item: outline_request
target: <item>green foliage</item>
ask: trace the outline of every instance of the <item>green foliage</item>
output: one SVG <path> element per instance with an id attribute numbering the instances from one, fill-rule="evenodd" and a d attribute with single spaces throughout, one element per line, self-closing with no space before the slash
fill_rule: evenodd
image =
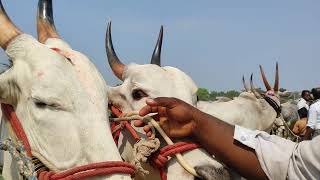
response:
<path id="1" fill-rule="evenodd" d="M 5 179 L 1 176 L 3 175 L 0 175 L 0 180 L 4 180 Z"/>
<path id="2" fill-rule="evenodd" d="M 209 93 L 209 90 L 205 88 L 199 88 L 197 93 L 199 100 L 204 101 L 213 101 L 217 100 L 217 97 L 227 97 L 231 99 L 240 95 L 241 92 L 235 90 L 221 91 L 210 91 Z M 287 96 L 281 96 L 281 103 L 287 102 L 287 101 L 291 100 L 295 100 L 300 98 L 300 92 L 292 92 Z M 256 91 L 260 93 L 265 93 L 265 91 L 264 90 L 260 88 L 256 88 Z M 287 90 L 283 88 L 280 88 L 281 93 Z"/>
<path id="3" fill-rule="evenodd" d="M 198 98 L 199 100 L 204 101 L 208 101 L 210 96 L 209 93 L 209 91 L 207 89 L 203 88 L 199 88 L 197 92 Z"/>
<path id="4" fill-rule="evenodd" d="M 227 97 L 232 99 L 233 98 L 239 96 L 240 92 L 239 92 L 235 90 L 230 90 L 225 92 L 221 91 L 211 91 L 209 94 L 209 91 L 205 88 L 199 88 L 197 93 L 199 100 L 204 101 L 215 101 L 217 97 Z"/>

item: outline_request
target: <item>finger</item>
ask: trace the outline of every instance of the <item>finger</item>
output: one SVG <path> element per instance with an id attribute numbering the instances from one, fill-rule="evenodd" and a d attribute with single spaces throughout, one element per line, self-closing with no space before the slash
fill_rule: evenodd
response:
<path id="1" fill-rule="evenodd" d="M 147 105 L 152 106 L 161 106 L 169 108 L 171 108 L 175 107 L 177 103 L 177 99 L 173 98 L 163 97 L 159 97 L 154 99 L 149 99 L 146 101 Z"/>
<path id="2" fill-rule="evenodd" d="M 143 121 L 141 120 L 135 120 L 134 122 L 134 126 L 139 127 L 141 127 L 145 125 Z"/>
<path id="3" fill-rule="evenodd" d="M 151 137 L 152 136 L 152 132 L 150 130 L 147 134 L 148 137 Z"/>
<path id="4" fill-rule="evenodd" d="M 151 130 L 150 126 L 146 125 L 148 126 L 144 126 L 143 130 L 147 133 Z"/>
<path id="5" fill-rule="evenodd" d="M 167 108 L 165 107 L 158 107 L 158 111 L 159 117 L 167 117 Z"/>
<path id="6" fill-rule="evenodd" d="M 152 107 L 147 105 L 148 106 L 145 106 L 139 111 L 139 115 L 142 116 L 144 116 L 152 112 Z"/>

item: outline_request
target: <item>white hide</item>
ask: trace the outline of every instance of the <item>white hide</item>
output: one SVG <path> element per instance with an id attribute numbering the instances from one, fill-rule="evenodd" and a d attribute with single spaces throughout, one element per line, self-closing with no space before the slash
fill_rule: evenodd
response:
<path id="1" fill-rule="evenodd" d="M 108 101 L 105 97 L 106 89 L 106 85 L 101 75 L 96 68 L 85 55 L 71 49 L 66 43 L 59 39 L 48 39 L 44 45 L 40 43 L 32 37 L 26 34 L 22 34 L 15 38 L 8 46 L 6 52 L 13 62 L 13 66 L 4 73 L 0 75 L 1 97 L 4 101 L 14 105 L 16 112 L 27 135 L 32 149 L 32 154 L 40 160 L 53 171 L 62 171 L 77 166 L 95 162 L 110 161 L 122 161 L 111 135 L 106 109 Z M 4 166 L 4 175 L 6 180 L 17 180 L 16 176 L 17 170 L 10 168 L 10 162 Z M 94 178 L 92 179 L 104 179 L 108 178 L 117 179 L 130 179 L 130 175 L 123 175 L 119 174 L 104 177 Z M 48 47 L 53 47 L 58 48 L 65 52 L 69 60 L 63 56 L 52 50 Z"/>
<path id="2" fill-rule="evenodd" d="M 216 117 L 232 125 L 239 125 L 251 129 L 255 129 L 264 131 L 268 131 L 271 127 L 276 118 L 276 113 L 274 109 L 263 99 L 257 99 L 253 93 L 249 92 L 242 92 L 239 96 L 230 101 L 226 102 L 213 103 L 204 101 L 199 101 L 197 104 L 197 108 L 204 112 Z"/>
<path id="3" fill-rule="evenodd" d="M 141 89 L 149 95 L 148 98 L 165 97 L 175 97 L 183 100 L 190 104 L 196 106 L 196 98 L 197 87 L 190 77 L 178 69 L 173 67 L 160 67 L 156 65 L 143 65 L 131 64 L 126 67 L 123 77 L 124 81 L 122 85 L 115 87 L 110 87 L 108 93 L 109 100 L 114 105 L 118 106 L 123 112 L 127 112 L 141 109 L 145 104 L 146 98 L 136 101 L 130 96 L 133 89 Z M 201 164 L 212 164 L 221 169 L 221 164 L 212 159 L 212 157 L 202 149 L 197 149 L 192 151 L 191 151 L 184 154 L 184 158 L 193 166 Z M 125 160 L 130 162 L 133 158 L 132 149 L 134 142 L 130 135 L 126 131 L 125 134 L 121 134 L 119 141 L 119 149 L 122 156 Z M 175 179 L 192 179 L 195 178 L 188 173 L 177 163 L 174 157 L 168 164 L 168 180 Z M 134 179 L 159 179 L 159 172 L 148 165 L 146 165 L 148 169 L 152 170 L 151 174 L 144 177 L 138 176 Z M 143 138 L 146 138 L 142 129 L 143 128 L 135 128 Z M 165 144 L 163 140 L 162 142 L 163 146 Z"/>
<path id="4" fill-rule="evenodd" d="M 196 106 L 196 99 L 197 87 L 190 77 L 180 70 L 176 68 L 167 66 L 165 67 L 160 67 L 157 65 L 150 64 L 144 65 L 132 64 L 128 64 L 123 74 L 123 83 L 119 86 L 113 87 L 109 87 L 108 92 L 108 96 L 109 100 L 112 104 L 117 106 L 124 112 L 128 112 L 134 110 L 138 110 L 143 107 L 147 98 L 152 98 L 161 97 L 175 97 L 181 99 L 190 104 Z M 136 89 L 142 89 L 149 97 L 140 99 L 139 101 L 135 101 L 132 97 L 132 91 Z"/>
<path id="5" fill-rule="evenodd" d="M 251 93 L 242 93 L 239 97 L 232 101 L 219 103 L 215 102 L 211 103 L 201 102 L 197 104 L 196 99 L 196 95 L 197 87 L 190 77 L 183 72 L 176 68 L 170 67 L 160 67 L 156 65 L 148 64 L 144 65 L 128 64 L 122 78 L 125 81 L 119 86 L 109 88 L 108 93 L 109 101 L 118 107 L 124 112 L 136 111 L 141 109 L 145 104 L 146 98 L 167 97 L 173 97 L 178 98 L 200 109 L 205 112 L 211 113 L 221 119 L 233 124 L 237 124 L 249 128 L 263 130 L 270 128 L 276 116 L 275 112 L 269 104 L 263 99 L 258 99 Z M 213 164 L 217 169 L 223 166 L 215 160 L 207 153 L 202 149 L 198 149 L 184 153 L 184 158 L 193 166 L 207 164 Z M 118 148 L 123 158 L 127 161 L 131 161 L 133 158 L 132 149 L 134 142 L 129 133 L 124 130 L 120 136 Z M 168 169 L 168 180 L 187 179 L 193 179 L 194 177 L 185 171 L 177 162 L 175 158 L 169 160 Z M 132 99 L 132 93 L 134 89 L 142 89 L 148 96 L 138 100 Z M 137 179 L 159 179 L 159 174 L 156 170 L 152 170 L 151 174 L 144 177 L 137 176 Z M 142 128 L 138 128 L 134 127 L 144 139 L 145 137 Z M 146 165 L 147 169 L 152 169 L 150 166 Z M 161 145 L 165 145 L 164 140 Z M 210 109 L 217 107 L 217 109 Z"/>

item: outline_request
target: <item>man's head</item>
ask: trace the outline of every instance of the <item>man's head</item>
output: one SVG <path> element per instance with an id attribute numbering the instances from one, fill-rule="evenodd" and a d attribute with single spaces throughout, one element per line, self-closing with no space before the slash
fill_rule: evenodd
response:
<path id="1" fill-rule="evenodd" d="M 304 100 L 309 101 L 311 100 L 311 92 L 308 90 L 303 90 L 301 94 L 301 96 Z"/>
<path id="2" fill-rule="evenodd" d="M 316 87 L 318 88 L 312 88 L 311 93 L 313 96 L 314 100 L 320 99 L 320 87 Z"/>

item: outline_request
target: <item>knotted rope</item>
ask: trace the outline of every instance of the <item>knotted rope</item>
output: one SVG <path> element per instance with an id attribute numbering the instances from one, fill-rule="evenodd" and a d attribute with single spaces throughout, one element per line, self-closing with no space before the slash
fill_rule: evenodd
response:
<path id="1" fill-rule="evenodd" d="M 36 180 L 36 172 L 34 171 L 34 167 L 32 163 L 32 160 L 29 158 L 23 145 L 21 142 L 18 142 L 17 145 L 9 138 L 3 142 L 0 142 L 0 150 L 7 151 L 8 151 L 16 162 L 18 166 L 18 170 L 20 174 L 21 175 L 27 179 L 30 180 Z"/>
<path id="2" fill-rule="evenodd" d="M 125 114 L 121 117 L 117 118 L 110 118 L 111 121 L 118 122 L 127 121 L 138 120 L 142 120 L 147 124 L 151 124 L 160 134 L 163 137 L 167 144 L 173 146 L 171 147 L 175 147 L 174 143 L 172 141 L 167 135 L 156 121 L 149 115 L 143 116 L 145 117 L 140 116 L 138 112 L 130 112 L 132 113 Z M 170 155 L 174 155 L 177 159 L 179 164 L 188 172 L 193 175 L 197 177 L 201 177 L 196 173 L 196 170 L 187 162 L 186 161 L 181 154 L 183 148 L 181 148 L 181 151 L 177 150 L 176 152 L 172 154 L 170 152 Z M 162 172 L 164 171 L 159 171 Z"/>

